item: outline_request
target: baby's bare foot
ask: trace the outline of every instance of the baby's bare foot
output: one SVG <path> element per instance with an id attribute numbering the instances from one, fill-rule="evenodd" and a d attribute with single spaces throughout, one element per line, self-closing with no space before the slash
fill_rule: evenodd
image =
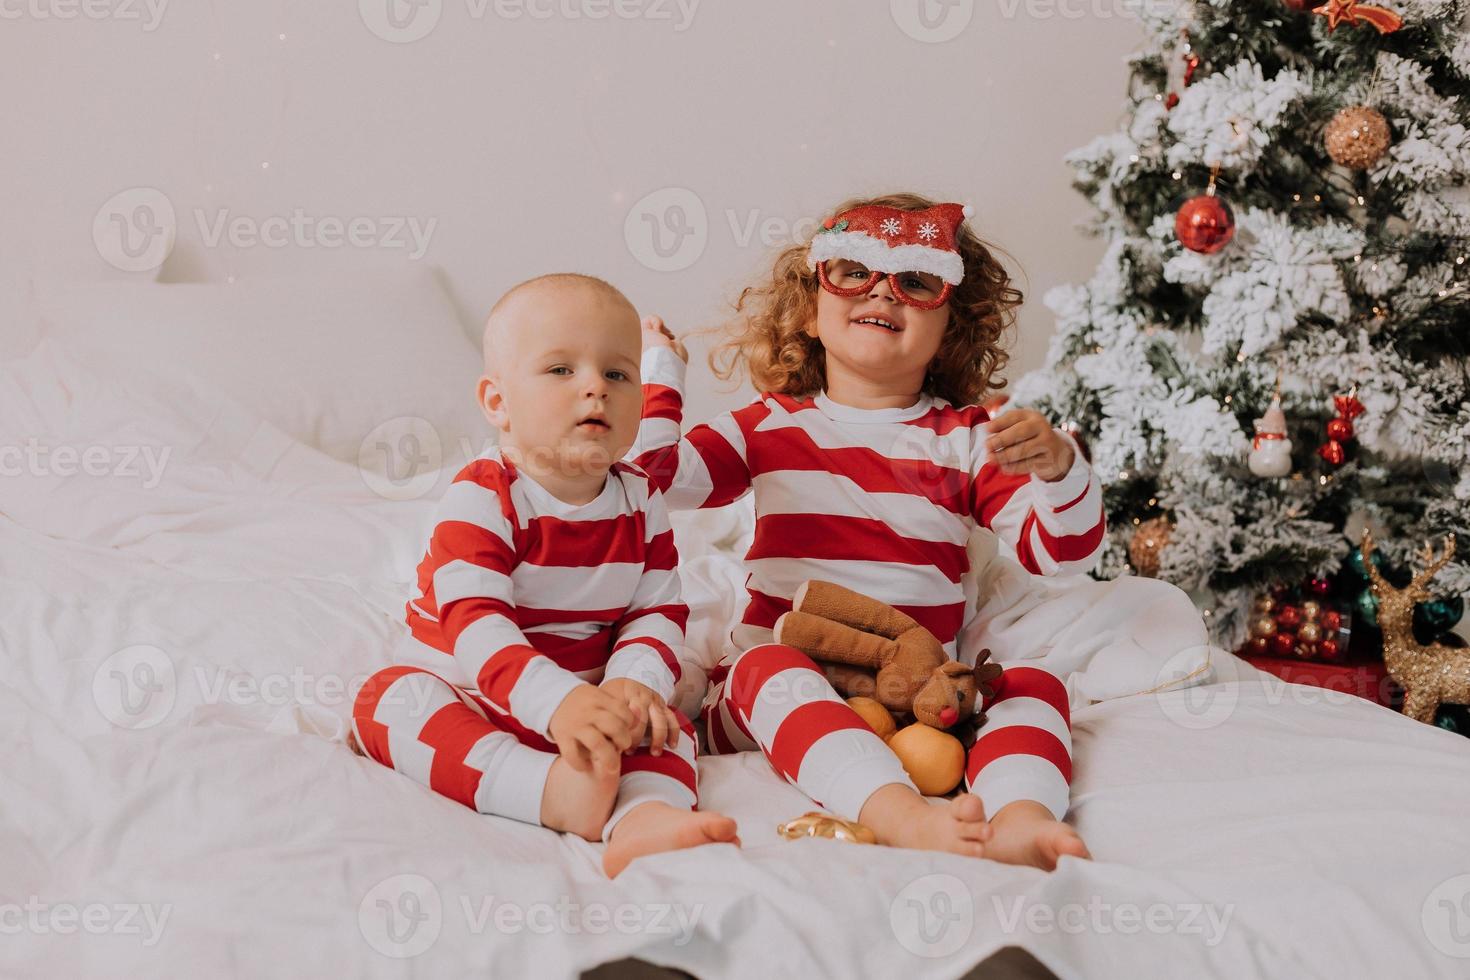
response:
<path id="1" fill-rule="evenodd" d="M 993 830 L 985 818 L 983 805 L 977 796 L 963 794 L 943 805 L 934 805 L 904 784 L 894 783 L 880 788 L 865 802 L 859 820 L 874 831 L 879 843 L 897 847 L 949 852 L 972 857 L 988 857 Z"/>
<path id="2" fill-rule="evenodd" d="M 648 802 L 634 808 L 621 818 L 614 827 L 603 858 L 604 870 L 609 877 L 615 877 L 636 858 L 644 855 L 692 847 L 710 843 L 730 843 L 740 846 L 735 820 L 717 812 L 683 810 L 661 802 Z"/>
<path id="3" fill-rule="evenodd" d="M 1006 863 L 1034 866 L 1046 870 L 1054 870 L 1060 857 L 1066 855 L 1089 860 L 1091 856 L 1084 842 L 1071 826 L 1055 819 L 1052 812 L 1038 802 L 1022 800 L 1007 805 L 990 819 L 995 834 L 987 847 L 985 857 Z"/>
<path id="4" fill-rule="evenodd" d="M 600 841 L 603 827 L 611 814 L 618 789 L 618 773 L 602 774 L 595 771 L 580 772 L 559 755 L 550 767 L 541 803 L 540 818 L 542 825 L 550 829 L 573 834 L 592 842 Z"/>

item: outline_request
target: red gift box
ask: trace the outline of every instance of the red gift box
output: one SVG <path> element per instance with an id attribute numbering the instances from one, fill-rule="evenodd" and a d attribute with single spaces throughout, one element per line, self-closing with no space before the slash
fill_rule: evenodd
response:
<path id="1" fill-rule="evenodd" d="M 1291 658 L 1248 656 L 1242 657 L 1251 665 L 1289 682 L 1349 693 L 1397 710 L 1401 707 L 1403 692 L 1389 676 L 1384 662 L 1369 660 L 1339 663 L 1327 663 Z"/>

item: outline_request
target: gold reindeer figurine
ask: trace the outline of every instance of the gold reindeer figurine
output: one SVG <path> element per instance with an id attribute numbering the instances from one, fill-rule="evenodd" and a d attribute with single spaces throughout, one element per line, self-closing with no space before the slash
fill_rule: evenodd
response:
<path id="1" fill-rule="evenodd" d="M 1384 637 L 1384 658 L 1388 673 L 1405 690 L 1404 715 L 1432 725 L 1441 703 L 1470 704 L 1470 650 L 1450 647 L 1440 643 L 1423 646 L 1414 639 L 1412 624 L 1415 605 L 1432 599 L 1426 585 L 1456 552 L 1454 535 L 1445 536 L 1442 552 L 1436 556 L 1432 545 L 1426 543 L 1421 554 L 1423 567 L 1403 590 L 1395 589 L 1385 580 L 1371 560 L 1374 545 L 1371 533 L 1365 529 L 1361 548 L 1364 567 L 1368 570 L 1371 589 L 1378 602 L 1378 620 Z"/>

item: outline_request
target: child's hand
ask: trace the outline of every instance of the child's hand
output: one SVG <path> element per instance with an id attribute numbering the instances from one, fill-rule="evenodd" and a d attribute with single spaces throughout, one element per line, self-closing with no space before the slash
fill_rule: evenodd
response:
<path id="1" fill-rule="evenodd" d="M 659 316 L 649 316 L 642 319 L 642 349 L 646 351 L 652 348 L 661 346 L 669 348 L 687 363 L 688 359 L 688 352 L 684 345 L 665 324 Z"/>
<path id="2" fill-rule="evenodd" d="M 1037 411 L 1029 409 L 1013 409 L 988 422 L 989 437 L 986 442 L 987 452 L 1007 475 L 1036 474 L 1049 483 L 1059 480 L 1071 469 L 1075 454 L 1071 443 L 1052 427 L 1047 419 Z"/>
<path id="3" fill-rule="evenodd" d="M 560 753 L 576 771 L 585 772 L 592 768 L 602 775 L 617 774 L 621 768 L 619 754 L 635 743 L 633 731 L 639 726 L 626 701 L 590 684 L 581 684 L 564 698 L 551 717 L 548 730 Z"/>
<path id="4" fill-rule="evenodd" d="M 646 725 L 640 723 L 633 739 L 634 746 L 641 742 L 646 727 L 649 734 L 651 755 L 659 755 L 666 743 L 670 748 L 676 746 L 679 733 L 679 723 L 673 711 L 659 694 L 639 682 L 625 678 L 613 678 L 602 681 L 601 689 L 624 702 L 641 719 L 646 719 Z"/>

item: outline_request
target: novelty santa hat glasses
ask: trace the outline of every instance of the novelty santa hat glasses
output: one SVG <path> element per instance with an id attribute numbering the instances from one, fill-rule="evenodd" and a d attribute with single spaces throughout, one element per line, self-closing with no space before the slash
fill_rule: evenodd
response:
<path id="1" fill-rule="evenodd" d="M 948 303 L 954 288 L 964 279 L 964 265 L 956 243 L 959 225 L 974 212 L 970 206 L 946 202 L 917 212 L 876 205 L 854 208 L 827 220 L 812 241 L 808 254 L 808 266 L 816 270 L 821 287 L 836 295 L 849 297 L 865 294 L 886 274 L 894 296 L 908 305 L 929 311 Z M 846 260 L 863 266 L 869 274 L 867 281 L 851 286 L 838 286 L 828 277 L 827 266 L 831 260 Z M 899 278 L 909 272 L 937 278 L 942 284 L 935 299 L 918 299 L 903 291 Z"/>

